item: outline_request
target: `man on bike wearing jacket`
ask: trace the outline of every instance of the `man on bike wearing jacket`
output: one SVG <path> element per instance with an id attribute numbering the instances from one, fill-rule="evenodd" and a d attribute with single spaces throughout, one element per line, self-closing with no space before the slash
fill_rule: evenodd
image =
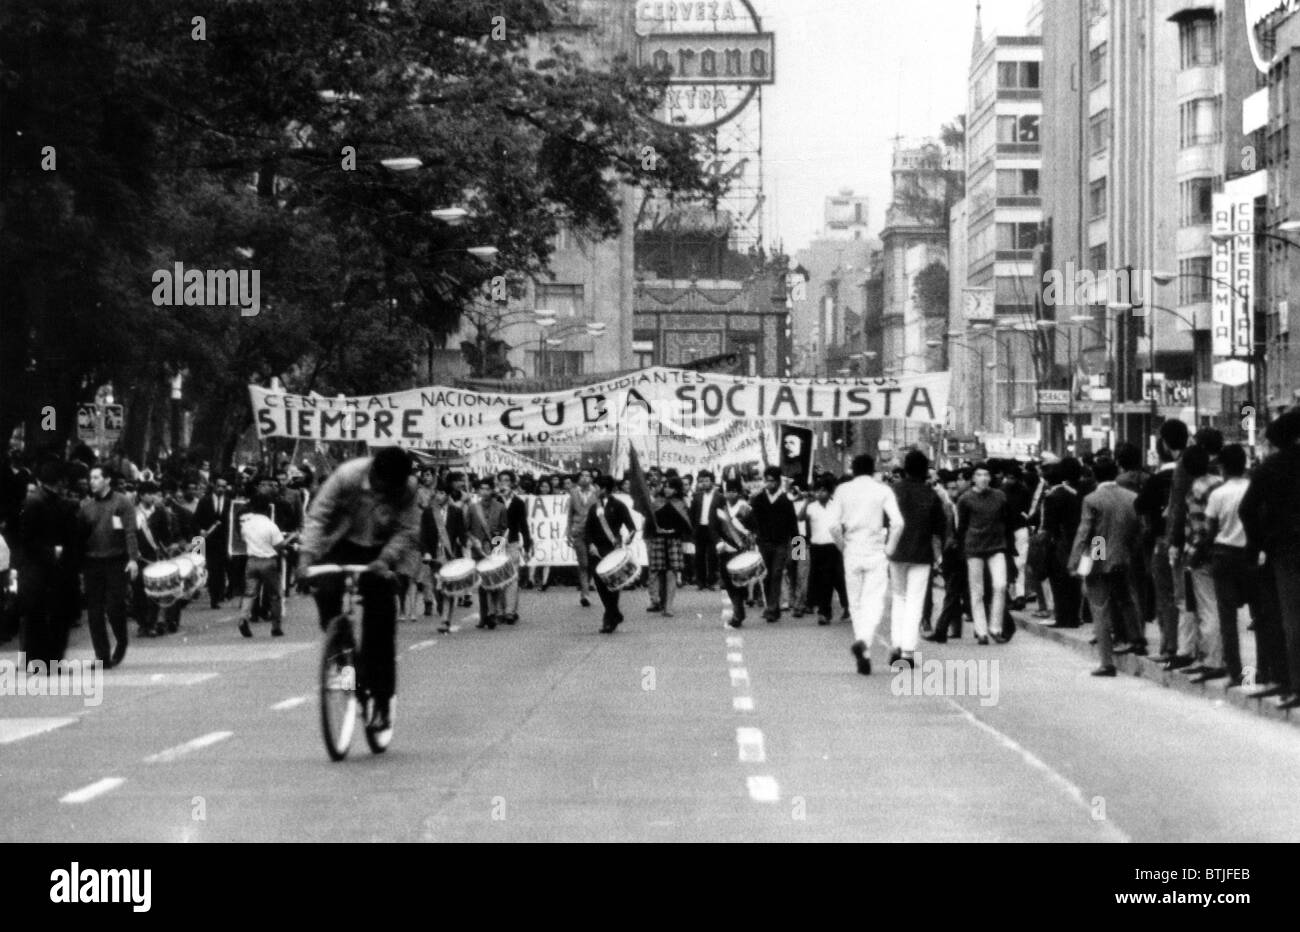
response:
<path id="1" fill-rule="evenodd" d="M 382 731 L 390 726 L 390 701 L 395 692 L 396 573 L 402 571 L 412 575 L 419 562 L 420 511 L 410 455 L 398 447 L 383 447 L 372 457 L 357 458 L 343 464 L 329 476 L 313 498 L 304 519 L 299 556 L 298 585 L 305 590 L 306 570 L 317 563 L 368 564 L 368 569 L 357 584 L 363 604 L 360 674 L 372 697 L 370 728 Z M 315 593 L 322 629 L 341 612 L 344 586 L 341 576 L 322 580 Z"/>

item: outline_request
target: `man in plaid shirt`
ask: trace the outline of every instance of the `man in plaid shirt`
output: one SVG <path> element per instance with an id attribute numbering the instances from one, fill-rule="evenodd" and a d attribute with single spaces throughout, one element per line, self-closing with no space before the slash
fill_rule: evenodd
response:
<path id="1" fill-rule="evenodd" d="M 1192 485 L 1187 495 L 1185 561 L 1190 573 L 1195 600 L 1201 663 L 1183 669 L 1200 683 L 1224 673 L 1222 632 L 1219 627 L 1218 607 L 1210 559 L 1213 541 L 1206 512 L 1209 495 L 1225 480 L 1218 474 L 1217 457 L 1212 458 L 1209 445 L 1198 444 L 1188 448 L 1183 457 L 1183 463 Z"/>

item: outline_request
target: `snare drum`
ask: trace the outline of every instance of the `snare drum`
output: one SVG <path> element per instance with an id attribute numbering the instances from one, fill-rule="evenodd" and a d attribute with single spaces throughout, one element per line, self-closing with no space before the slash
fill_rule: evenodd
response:
<path id="1" fill-rule="evenodd" d="M 609 590 L 617 591 L 625 588 L 635 581 L 639 573 L 639 568 L 631 550 L 624 548 L 619 548 L 612 551 L 599 562 L 596 568 L 596 575 Z"/>
<path id="2" fill-rule="evenodd" d="M 485 591 L 497 591 L 507 588 L 517 575 L 517 567 L 506 554 L 493 554 L 476 563 L 476 568 L 480 584 Z"/>
<path id="3" fill-rule="evenodd" d="M 187 599 L 192 598 L 198 589 L 198 567 L 190 554 L 183 554 L 174 558 L 173 561 L 177 567 L 179 574 L 183 595 Z"/>
<path id="4" fill-rule="evenodd" d="M 442 592 L 451 596 L 457 596 L 469 593 L 475 590 L 480 582 L 474 561 L 470 559 L 457 559 L 448 562 L 438 569 L 437 580 Z"/>
<path id="5" fill-rule="evenodd" d="M 751 551 L 736 555 L 727 562 L 726 571 L 731 579 L 734 587 L 740 588 L 761 580 L 766 576 L 766 568 L 761 556 L 757 551 Z"/>
<path id="6" fill-rule="evenodd" d="M 164 606 L 172 604 L 183 595 L 183 588 L 179 568 L 174 561 L 163 561 L 146 566 L 143 571 L 143 586 L 146 596 Z"/>

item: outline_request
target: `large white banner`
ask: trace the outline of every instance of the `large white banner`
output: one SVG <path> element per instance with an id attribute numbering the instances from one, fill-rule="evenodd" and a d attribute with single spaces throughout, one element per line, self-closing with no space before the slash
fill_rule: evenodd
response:
<path id="1" fill-rule="evenodd" d="M 639 421 L 658 424 L 677 434 L 699 438 L 703 419 L 712 435 L 720 433 L 717 423 L 735 420 L 793 421 L 876 420 L 888 417 L 941 426 L 947 414 L 950 376 L 947 371 L 889 378 L 825 379 L 732 376 L 656 367 L 598 384 L 541 395 L 484 393 L 441 387 L 347 398 L 309 397 L 249 386 L 251 402 L 259 436 L 322 441 L 363 441 L 376 446 L 393 444 L 432 450 L 470 451 L 488 445 L 516 447 L 609 436 Z"/>
<path id="2" fill-rule="evenodd" d="M 726 429 L 709 439 L 699 439 L 666 431 L 619 435 L 613 451 L 611 473 L 622 476 L 627 468 L 629 447 L 635 447 L 643 467 L 657 466 L 663 469 L 673 468 L 683 474 L 694 474 L 706 469 L 718 476 L 727 466 L 742 466 L 748 464 L 765 464 L 769 458 L 775 463 L 777 455 L 774 425 L 766 421 L 732 421 Z"/>
<path id="3" fill-rule="evenodd" d="M 466 468 L 479 475 L 499 473 L 504 470 L 513 470 L 518 476 L 529 472 L 535 476 L 565 471 L 558 468 L 507 449 L 492 445 L 474 451 L 467 457 Z"/>

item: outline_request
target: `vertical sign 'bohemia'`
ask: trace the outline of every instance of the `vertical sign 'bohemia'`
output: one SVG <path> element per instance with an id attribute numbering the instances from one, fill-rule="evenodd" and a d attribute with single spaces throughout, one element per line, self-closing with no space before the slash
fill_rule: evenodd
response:
<path id="1" fill-rule="evenodd" d="M 1214 193 L 1212 197 L 1212 263 L 1210 273 L 1213 279 L 1211 319 L 1212 355 L 1225 357 L 1232 355 L 1232 321 L 1234 306 L 1232 266 L 1233 243 L 1219 235 L 1233 233 L 1233 206 L 1228 194 Z"/>

